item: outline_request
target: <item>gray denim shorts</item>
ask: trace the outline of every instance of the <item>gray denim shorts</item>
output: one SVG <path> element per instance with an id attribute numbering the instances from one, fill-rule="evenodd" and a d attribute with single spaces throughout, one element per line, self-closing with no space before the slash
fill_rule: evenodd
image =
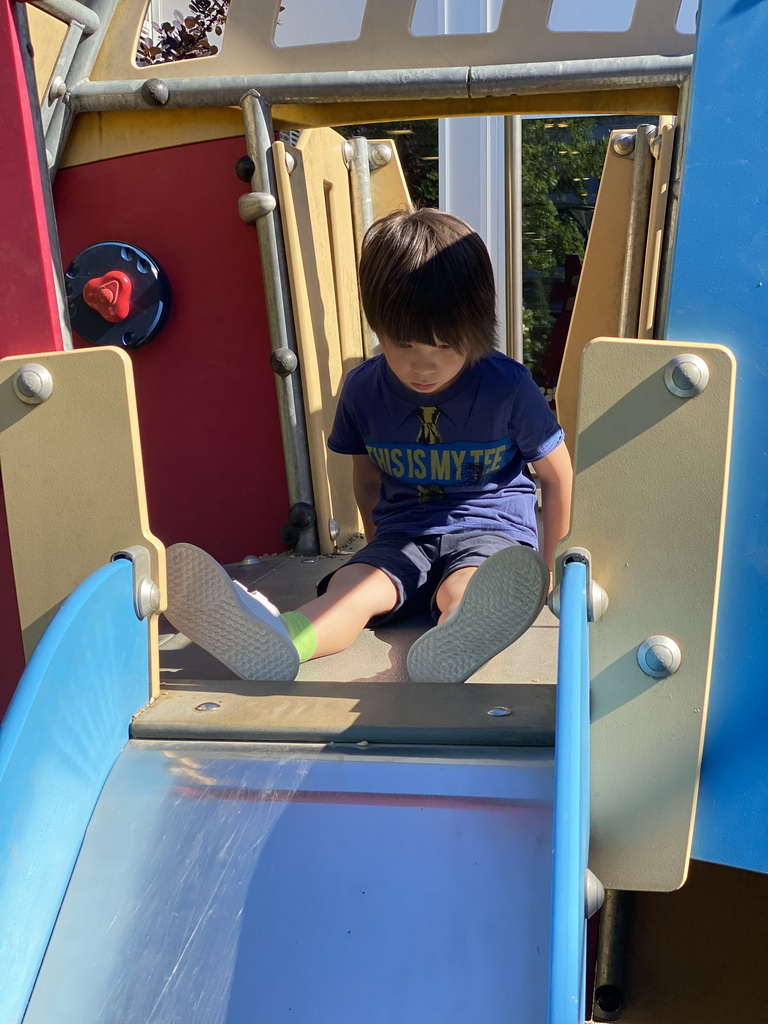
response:
<path id="1" fill-rule="evenodd" d="M 362 563 L 379 568 L 389 576 L 397 589 L 398 601 L 392 612 L 372 618 L 367 626 L 374 627 L 391 623 L 430 610 L 435 621 L 440 615 L 434 600 L 436 592 L 444 579 L 459 569 L 478 566 L 496 552 L 511 546 L 518 546 L 522 543 L 506 534 L 481 532 L 464 532 L 414 537 L 402 534 L 386 534 L 377 536 L 344 564 Z M 318 596 L 324 594 L 334 573 L 330 573 L 317 584 Z"/>

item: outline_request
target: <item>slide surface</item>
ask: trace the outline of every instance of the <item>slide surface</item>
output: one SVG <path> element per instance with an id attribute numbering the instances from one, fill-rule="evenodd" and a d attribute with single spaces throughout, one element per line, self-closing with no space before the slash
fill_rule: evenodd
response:
<path id="1" fill-rule="evenodd" d="M 339 1020 L 386 1024 L 546 1021 L 550 938 L 553 764 L 550 750 L 387 749 L 386 757 L 353 748 L 343 753 L 315 747 L 131 740 L 119 756 L 97 804 L 24 1018 L 25 1024 L 247 1024 L 324 1024 Z"/>

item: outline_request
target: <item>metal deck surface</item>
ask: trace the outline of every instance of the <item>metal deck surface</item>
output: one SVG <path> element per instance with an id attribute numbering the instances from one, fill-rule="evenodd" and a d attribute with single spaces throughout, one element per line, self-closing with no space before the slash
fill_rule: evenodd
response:
<path id="1" fill-rule="evenodd" d="M 407 682 L 406 657 L 410 645 L 432 624 L 430 618 L 425 615 L 393 626 L 364 631 L 348 651 L 302 664 L 297 680 L 305 682 L 352 681 Z M 281 611 L 293 609 L 315 596 L 315 584 L 328 573 L 343 564 L 349 556 L 349 552 L 340 555 L 305 558 L 288 555 L 265 556 L 253 564 L 228 566 L 229 573 L 250 589 L 262 591 Z M 556 678 L 557 638 L 558 627 L 557 620 L 546 607 L 531 629 L 512 646 L 487 663 L 471 678 L 471 682 L 491 683 L 514 682 L 555 684 Z M 225 680 L 235 678 L 227 668 L 165 623 L 161 628 L 161 679 L 168 683 L 179 679 Z"/>
<path id="2" fill-rule="evenodd" d="M 24 1020 L 26 1024 L 324 1024 L 342 1020 L 381 1024 L 486 1024 L 546 1018 L 550 910 L 552 759 L 548 750 L 382 748 L 380 754 L 264 744 L 151 743 L 133 740 L 121 753 L 96 806 Z"/>

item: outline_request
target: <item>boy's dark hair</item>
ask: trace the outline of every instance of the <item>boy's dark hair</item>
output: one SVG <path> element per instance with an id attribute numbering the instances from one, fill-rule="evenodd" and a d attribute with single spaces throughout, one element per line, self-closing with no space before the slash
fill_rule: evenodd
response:
<path id="1" fill-rule="evenodd" d="M 375 222 L 364 236 L 359 272 L 363 308 L 372 330 L 398 345 L 413 342 L 432 345 L 440 342 L 467 356 L 469 362 L 473 363 L 494 351 L 497 326 L 495 285 L 490 257 L 481 237 L 464 221 L 438 210 L 427 208 L 412 212 L 395 212 Z"/>

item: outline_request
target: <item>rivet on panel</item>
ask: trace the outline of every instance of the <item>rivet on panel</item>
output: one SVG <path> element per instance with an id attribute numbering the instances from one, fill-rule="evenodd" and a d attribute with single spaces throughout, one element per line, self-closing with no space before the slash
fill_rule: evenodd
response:
<path id="1" fill-rule="evenodd" d="M 42 403 L 50 397 L 53 389 L 53 380 L 49 370 L 40 364 L 30 363 L 22 366 L 14 375 L 12 381 L 13 390 L 19 399 L 26 404 L 34 405 Z"/>
<path id="2" fill-rule="evenodd" d="M 653 635 L 645 640 L 639 647 L 637 656 L 638 664 L 644 673 L 654 678 L 665 678 L 675 673 L 680 666 L 682 658 L 680 647 L 672 638 L 662 635 Z"/>
<path id="3" fill-rule="evenodd" d="M 214 702 L 205 702 L 195 707 L 195 710 L 201 712 L 209 712 L 221 709 L 221 704 Z"/>
<path id="4" fill-rule="evenodd" d="M 669 361 L 664 370 L 665 385 L 671 393 L 678 397 L 685 398 L 695 397 L 705 389 L 709 380 L 709 370 L 705 361 L 697 355 L 691 354 L 685 354 L 676 357 Z"/>

